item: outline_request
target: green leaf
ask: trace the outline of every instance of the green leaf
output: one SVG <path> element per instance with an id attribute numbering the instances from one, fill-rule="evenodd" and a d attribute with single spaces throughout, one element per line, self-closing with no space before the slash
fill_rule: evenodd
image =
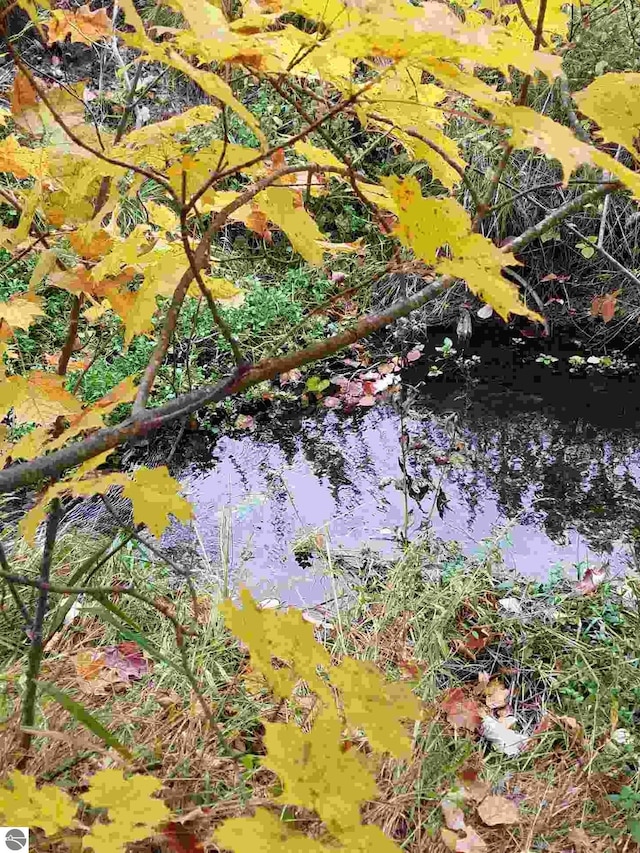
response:
<path id="1" fill-rule="evenodd" d="M 628 820 L 627 825 L 628 830 L 633 840 L 640 843 L 640 819 L 634 818 Z"/>
<path id="2" fill-rule="evenodd" d="M 114 749 L 127 760 L 133 760 L 133 754 L 83 706 L 50 682 L 38 681 L 40 687 L 68 711 L 74 718 L 102 740 L 105 744 Z"/>

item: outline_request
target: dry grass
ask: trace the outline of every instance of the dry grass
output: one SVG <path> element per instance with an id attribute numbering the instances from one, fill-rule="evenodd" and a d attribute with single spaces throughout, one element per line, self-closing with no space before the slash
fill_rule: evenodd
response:
<path id="1" fill-rule="evenodd" d="M 443 582 L 420 582 L 420 567 L 442 559 L 445 551 L 410 548 L 381 593 L 342 615 L 342 631 L 329 629 L 323 641 L 336 657 L 344 647 L 352 655 L 373 660 L 392 678 L 411 679 L 419 668 L 418 693 L 425 699 L 423 722 L 413 730 L 415 747 L 411 761 L 378 760 L 378 798 L 364 807 L 363 820 L 378 826 L 409 853 L 446 851 L 440 839 L 442 797 L 461 786 L 470 774 L 519 805 L 520 821 L 516 826 L 483 826 L 472 801 L 465 806 L 467 825 L 474 827 L 486 842 L 486 853 L 534 853 L 575 853 L 638 850 L 625 830 L 626 816 L 609 797 L 624 785 L 637 786 L 638 778 L 630 769 L 638 757 L 612 761 L 607 754 L 611 724 L 596 719 L 591 705 L 571 732 L 554 727 L 542 733 L 527 753 L 510 759 L 489 748 L 476 734 L 453 730 L 440 706 L 442 687 L 475 682 L 483 660 L 503 667 L 505 681 L 518 691 L 523 680 L 545 692 L 540 701 L 557 714 L 580 712 L 562 704 L 538 672 L 523 667 L 520 652 L 529 644 L 538 653 L 540 670 L 566 660 L 561 638 L 548 636 L 546 627 L 533 623 L 519 629 L 498 616 L 493 586 L 499 582 L 485 563 L 472 565 Z M 267 807 L 313 838 L 321 838 L 324 827 L 315 815 L 300 809 L 282 809 L 272 804 L 276 777 L 262 766 L 264 720 L 308 724 L 312 714 L 304 699 L 276 705 L 267 693 L 242 682 L 249 662 L 242 650 L 219 635 L 214 617 L 209 619 L 193 643 L 191 658 L 206 700 L 220 715 L 225 738 L 244 756 L 239 761 L 221 755 L 217 740 L 187 684 L 156 661 L 150 673 L 132 684 L 114 683 L 103 696 L 81 691 L 75 661 L 77 655 L 118 641 L 118 632 L 95 616 L 80 615 L 48 649 L 41 676 L 77 699 L 135 753 L 130 769 L 152 774 L 164 782 L 163 798 L 177 816 L 176 823 L 201 842 L 203 851 L 217 851 L 210 834 L 227 817 L 251 814 L 257 806 Z M 102 767 L 125 767 L 125 761 L 54 702 L 41 700 L 34 747 L 23 769 L 41 782 L 54 783 L 80 797 L 90 777 Z M 0 731 L 0 767 L 9 772 L 18 760 L 21 661 L 5 667 L 5 706 L 11 709 Z M 491 624 L 498 639 L 491 648 L 492 657 L 471 659 L 460 652 L 455 642 L 473 624 Z M 629 680 L 629 664 L 622 659 L 618 675 L 611 672 L 614 649 L 594 646 L 590 664 L 601 678 L 602 706 L 616 678 Z M 598 602 L 562 601 L 561 588 L 543 593 L 583 622 L 602 607 Z M 176 853 L 176 848 L 164 834 L 132 846 L 139 853 Z M 154 646 L 170 650 L 171 636 L 154 614 L 145 629 Z M 64 848 L 37 835 L 35 849 L 60 853 Z M 608 635 L 607 644 L 631 631 L 634 616 Z M 356 736 L 352 745 L 373 759 L 365 737 Z M 177 613 L 188 610 L 188 595 L 175 598 Z M 523 670 L 509 682 L 508 670 L 515 667 Z M 225 675 L 209 680 L 217 664 Z M 505 653 L 507 631 L 512 642 L 508 657 Z M 525 725 L 527 716 L 518 713 L 518 725 Z"/>

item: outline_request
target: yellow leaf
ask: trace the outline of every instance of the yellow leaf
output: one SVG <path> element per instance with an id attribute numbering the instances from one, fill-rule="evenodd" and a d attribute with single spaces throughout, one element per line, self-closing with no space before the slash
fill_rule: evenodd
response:
<path id="1" fill-rule="evenodd" d="M 105 417 L 121 404 L 129 402 L 135 398 L 137 391 L 134 377 L 130 376 L 123 380 L 106 395 L 78 414 L 69 416 L 69 428 L 47 446 L 46 450 L 54 450 L 63 446 L 71 439 L 83 432 L 103 427 Z"/>
<path id="2" fill-rule="evenodd" d="M 316 719 L 310 732 L 306 733 L 296 727 L 281 723 L 266 723 L 264 740 L 268 755 L 262 759 L 262 764 L 277 774 L 283 786 L 283 793 L 275 801 L 284 804 L 297 805 L 316 811 L 327 824 L 330 831 L 339 834 L 349 829 L 354 830 L 360 823 L 360 809 L 363 803 L 376 797 L 378 792 L 374 778 L 367 770 L 361 757 L 356 750 L 343 751 L 340 744 L 342 725 L 338 719 L 327 718 L 322 712 Z"/>
<path id="3" fill-rule="evenodd" d="M 170 811 L 162 801 L 152 795 L 160 791 L 164 785 L 160 780 L 150 776 L 136 774 L 126 780 L 122 771 L 113 769 L 101 770 L 91 777 L 88 792 L 82 795 L 83 800 L 95 808 L 108 808 L 111 821 L 122 822 L 132 825 L 143 825 L 149 828 L 155 827 L 169 819 Z"/>
<path id="4" fill-rule="evenodd" d="M 524 305 L 520 299 L 517 287 L 501 275 L 502 267 L 520 264 L 513 254 L 500 251 L 490 240 L 479 234 L 469 234 L 455 249 L 457 258 L 441 260 L 437 267 L 438 271 L 464 280 L 475 294 L 492 307 L 504 320 L 508 321 L 510 313 L 526 316 L 538 322 L 544 322 L 541 316 Z"/>
<path id="5" fill-rule="evenodd" d="M 300 140 L 295 143 L 293 147 L 295 151 L 303 156 L 308 162 L 323 165 L 333 166 L 341 168 L 345 168 L 345 164 L 337 158 L 334 154 L 327 150 L 319 148 L 305 141 Z"/>
<path id="6" fill-rule="evenodd" d="M 466 210 L 453 198 L 423 198 L 419 181 L 413 176 L 401 180 L 395 177 L 383 179 L 384 184 L 391 194 L 396 204 L 399 220 L 394 229 L 394 234 L 406 246 L 413 249 L 416 255 L 430 265 L 435 263 L 437 250 L 446 244 L 450 245 L 454 250 L 459 240 L 469 233 L 471 226 L 471 219 Z"/>
<path id="7" fill-rule="evenodd" d="M 145 38 L 144 43 L 132 40 L 124 34 L 123 38 L 134 46 L 137 46 L 146 51 L 148 58 L 164 64 L 181 72 L 196 82 L 204 92 L 227 106 L 237 114 L 252 130 L 262 145 L 266 147 L 267 143 L 266 138 L 256 118 L 235 96 L 230 86 L 219 76 L 215 73 L 197 68 L 184 59 L 178 52 L 170 48 L 159 45 Z"/>
<path id="8" fill-rule="evenodd" d="M 73 11 L 62 9 L 55 9 L 51 14 L 51 20 L 47 23 L 48 35 L 47 44 L 51 45 L 58 41 L 64 41 L 67 35 L 70 35 L 70 41 L 90 45 L 99 39 L 109 37 L 112 33 L 112 28 L 105 9 L 98 9 L 92 12 L 88 4 Z"/>
<path id="9" fill-rule="evenodd" d="M 227 279 L 221 278 L 214 278 L 207 276 L 203 276 L 204 283 L 215 300 L 232 300 L 243 292 L 237 288 L 235 284 Z M 190 284 L 188 294 L 197 298 L 201 295 L 199 285 L 195 281 Z"/>
<path id="10" fill-rule="evenodd" d="M 45 316 L 45 312 L 41 309 L 42 301 L 39 297 L 32 294 L 15 294 L 6 301 L 0 301 L 0 320 L 4 320 L 10 327 L 27 330 L 37 317 Z"/>
<path id="11" fill-rule="evenodd" d="M 494 109 L 494 114 L 501 123 L 508 124 L 512 129 L 511 143 L 516 148 L 536 148 L 548 156 L 557 159 L 562 165 L 565 183 L 579 166 L 593 163 L 594 148 L 578 139 L 570 129 L 527 107 L 508 105 L 503 105 Z"/>
<path id="12" fill-rule="evenodd" d="M 21 520 L 19 526 L 20 533 L 28 544 L 32 546 L 35 544 L 35 538 L 39 527 L 46 517 L 47 507 L 51 500 L 67 492 L 77 496 L 90 496 L 96 494 L 103 494 L 109 489 L 115 486 L 122 486 L 129 481 L 127 475 L 123 473 L 115 473 L 111 474 L 98 474 L 82 480 L 71 480 L 59 481 L 45 490 L 40 496 L 37 503 Z"/>
<path id="13" fill-rule="evenodd" d="M 0 172 L 8 172 L 13 174 L 15 178 L 22 179 L 30 177 L 36 177 L 41 179 L 49 175 L 49 163 L 46 150 L 42 148 L 31 149 L 20 145 L 14 134 L 5 138 L 0 144 Z"/>
<path id="14" fill-rule="evenodd" d="M 258 808 L 252 817 L 231 818 L 225 821 L 214 833 L 214 840 L 220 848 L 237 853 L 253 850 L 259 853 L 270 851 L 283 851 L 283 853 L 327 853 L 328 848 L 323 844 L 289 828 L 287 824 L 265 809 Z M 335 853 L 340 853 L 341 848 L 337 847 Z"/>
<path id="15" fill-rule="evenodd" d="M 5 380 L 0 391 L 0 417 L 4 417 L 11 408 L 13 408 L 15 420 L 20 423 L 34 422 L 43 426 L 52 424 L 60 414 L 66 416 L 79 412 L 81 408 L 80 402 L 64 388 L 64 377 L 41 371 L 31 371 L 26 377 L 14 376 Z"/>
<path id="16" fill-rule="evenodd" d="M 57 257 L 52 250 L 45 250 L 40 256 L 29 281 L 29 289 L 34 290 L 49 273 L 55 268 L 57 261 Z"/>
<path id="17" fill-rule="evenodd" d="M 179 230 L 179 223 L 177 215 L 165 205 L 161 205 L 153 202 L 148 202 L 146 205 L 147 212 L 150 220 L 154 225 L 158 225 L 161 229 L 170 232 L 175 232 Z"/>
<path id="18" fill-rule="evenodd" d="M 289 239 L 294 249 L 311 264 L 319 266 L 323 263 L 323 250 L 317 241 L 323 240 L 324 236 L 314 221 L 302 206 L 297 206 L 295 191 L 277 187 L 270 187 L 259 194 L 256 198 L 257 205 L 264 212 L 268 219 L 280 228 Z"/>
<path id="19" fill-rule="evenodd" d="M 80 479 L 93 472 L 101 465 L 106 462 L 107 458 L 115 452 L 115 449 L 110 449 L 88 460 L 78 467 L 73 474 L 72 479 Z"/>
<path id="20" fill-rule="evenodd" d="M 49 430 L 45 427 L 38 427 L 23 435 L 14 445 L 6 444 L 0 447 L 0 467 L 5 464 L 6 460 L 10 457 L 15 460 L 20 459 L 30 460 L 41 454 L 42 450 L 49 438 Z"/>
<path id="21" fill-rule="evenodd" d="M 125 820 L 118 822 L 113 821 L 106 824 L 94 822 L 90 834 L 83 836 L 83 845 L 92 849 L 94 853 L 123 853 L 131 843 L 144 840 L 155 833 L 154 829 L 148 825 L 134 826 Z M 145 778 L 141 775 L 136 778 Z"/>
<path id="22" fill-rule="evenodd" d="M 608 73 L 596 78 L 587 88 L 573 94 L 573 98 L 581 112 L 593 120 L 599 127 L 599 136 L 605 142 L 618 142 L 639 159 L 640 155 L 640 73 L 635 72 L 627 73 Z"/>
<path id="23" fill-rule="evenodd" d="M 344 711 L 348 724 L 355 729 L 363 728 L 371 745 L 376 751 L 389 752 L 397 758 L 408 758 L 411 753 L 411 743 L 401 719 L 418 720 L 421 713 L 421 704 L 406 684 L 388 682 L 372 662 L 355 660 L 345 657 L 338 667 L 331 667 L 330 676 L 331 683 L 342 690 Z"/>
<path id="24" fill-rule="evenodd" d="M 5 825 L 38 827 L 47 835 L 53 835 L 72 824 L 78 805 L 65 793 L 54 785 L 45 785 L 38 789 L 34 778 L 13 770 L 8 777 L 12 790 L 0 787 L 0 811 Z"/>
<path id="25" fill-rule="evenodd" d="M 133 478 L 124 485 L 123 494 L 132 501 L 135 524 L 144 523 L 153 535 L 160 537 L 170 522 L 169 515 L 173 515 L 182 522 L 186 522 L 193 516 L 191 504 L 179 494 L 180 484 L 171 476 L 165 466 L 153 469 L 140 468 L 135 471 Z"/>
<path id="26" fill-rule="evenodd" d="M 303 620 L 301 613 L 292 609 L 283 613 L 270 610 L 261 610 L 246 589 L 242 589 L 240 596 L 244 608 L 238 610 L 228 598 L 219 608 L 229 629 L 250 648 L 253 668 L 264 675 L 271 688 L 279 697 L 284 698 L 290 694 L 298 678 L 304 677 L 310 688 L 328 703 L 333 700 L 325 682 L 315 673 L 318 666 L 328 669 L 330 662 L 329 654 L 314 638 L 313 626 Z M 272 655 L 291 663 L 291 670 L 284 668 L 274 669 L 271 662 Z"/>

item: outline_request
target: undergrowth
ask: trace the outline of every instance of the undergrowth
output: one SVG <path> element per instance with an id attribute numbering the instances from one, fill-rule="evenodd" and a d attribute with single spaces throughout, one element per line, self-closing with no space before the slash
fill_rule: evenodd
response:
<path id="1" fill-rule="evenodd" d="M 424 704 L 423 721 L 413 726 L 414 750 L 409 763 L 385 758 L 378 768 L 379 797 L 364 808 L 364 819 L 381 827 L 407 851 L 440 850 L 441 802 L 474 778 L 519 805 L 519 825 L 481 828 L 489 851 L 526 850 L 577 851 L 576 826 L 597 850 L 632 850 L 635 823 L 640 817 L 640 707 L 637 597 L 640 587 L 635 579 L 605 581 L 584 594 L 572 579 L 557 575 L 545 582 L 518 577 L 504 568 L 497 538 L 481 543 L 476 555 L 464 557 L 455 544 L 424 540 L 409 545 L 401 559 L 385 572 L 358 585 L 358 593 L 337 597 L 341 607 L 308 611 L 320 639 L 335 661 L 346 655 L 374 662 L 391 680 L 409 683 Z M 43 677 L 83 704 L 134 756 L 134 766 L 163 780 L 163 800 L 188 819 L 190 830 L 204 839 L 224 818 L 246 814 L 271 795 L 276 778 L 262 767 L 264 721 L 304 720 L 308 712 L 303 693 L 299 705 L 277 701 L 251 674 L 245 650 L 227 631 L 217 610 L 218 591 L 212 581 L 196 575 L 191 592 L 175 571 L 134 540 L 122 548 L 90 581 L 96 585 L 132 587 L 169 609 L 181 623 L 197 627 L 194 637 L 184 637 L 184 656 L 177 651 L 175 631 L 159 611 L 123 594 L 112 599 L 115 610 L 87 600 L 47 646 Z M 35 750 L 27 771 L 73 792 L 94 769 L 119 763 L 120 759 L 74 718 L 50 700 L 42 700 L 38 710 Z M 477 733 L 451 724 L 449 696 L 477 702 L 487 681 L 501 684 L 509 693 L 502 707 L 492 712 L 528 739 L 524 751 L 509 757 Z M 10 745 L 16 734 L 25 639 L 11 601 L 5 594 L 3 612 L 0 756 L 6 770 L 12 766 Z M 106 679 L 85 669 L 91 653 L 132 643 L 146 664 L 131 680 Z M 64 584 L 98 542 L 73 534 L 62 540 L 51 581 Z M 222 754 L 183 669 L 187 663 L 206 702 L 215 709 L 219 735 L 241 756 L 234 761 Z M 33 554 L 17 545 L 12 557 L 13 568 L 28 575 L 38 570 Z M 354 578 L 337 575 L 339 560 L 332 561 L 336 591 L 354 590 Z M 287 809 L 282 816 L 311 831 L 314 825 L 301 810 Z M 354 747 L 366 751 L 366 738 L 351 735 Z M 315 559 L 327 561 L 319 539 Z"/>

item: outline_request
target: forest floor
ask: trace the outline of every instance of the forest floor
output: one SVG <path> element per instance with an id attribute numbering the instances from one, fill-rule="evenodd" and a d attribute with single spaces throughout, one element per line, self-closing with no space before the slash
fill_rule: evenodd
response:
<path id="1" fill-rule="evenodd" d="M 593 568 L 579 582 L 556 576 L 544 584 L 515 577 L 501 565 L 499 549 L 488 544 L 473 557 L 463 557 L 450 543 L 412 543 L 385 577 L 367 579 L 350 605 L 317 619 L 316 636 L 337 659 L 346 654 L 375 661 L 389 679 L 410 684 L 423 702 L 423 721 L 407 724 L 414 746 L 411 761 L 384 759 L 378 767 L 379 797 L 364 808 L 364 821 L 378 825 L 407 852 L 465 850 L 469 853 L 574 853 L 637 850 L 640 837 L 640 689 L 638 642 L 640 585 L 633 578 L 609 580 Z M 79 703 L 134 755 L 129 767 L 163 780 L 163 799 L 179 817 L 164 832 L 131 848 L 137 851 L 214 851 L 211 833 L 226 817 L 248 814 L 259 804 L 316 837 L 320 821 L 311 813 L 269 804 L 277 777 L 262 766 L 264 721 L 302 719 L 306 708 L 276 701 L 250 674 L 248 654 L 223 625 L 210 589 L 176 590 L 170 574 L 130 543 L 96 573 L 91 585 L 130 584 L 196 631 L 186 639 L 182 659 L 170 623 L 156 610 L 123 593 L 109 609 L 88 600 L 47 643 L 42 677 Z M 22 771 L 77 795 L 96 770 L 127 765 L 117 752 L 79 721 L 79 715 L 42 694 L 32 752 Z M 5 600 L 0 687 L 0 767 L 6 772 L 15 767 L 25 655 L 19 620 Z M 90 545 L 76 535 L 61 544 L 52 576 L 53 584 L 70 584 Z M 214 711 L 220 735 L 242 758 L 226 758 L 202 710 L 203 703 Z M 16 550 L 11 564 L 25 576 L 38 571 L 30 553 Z M 34 831 L 35 850 L 64 850 L 60 843 Z M 200 699 L 194 694 L 182 668 L 185 660 L 199 683 Z M 54 598 L 48 624 L 53 623 L 66 599 Z M 366 749 L 366 738 L 350 732 L 351 748 Z"/>

